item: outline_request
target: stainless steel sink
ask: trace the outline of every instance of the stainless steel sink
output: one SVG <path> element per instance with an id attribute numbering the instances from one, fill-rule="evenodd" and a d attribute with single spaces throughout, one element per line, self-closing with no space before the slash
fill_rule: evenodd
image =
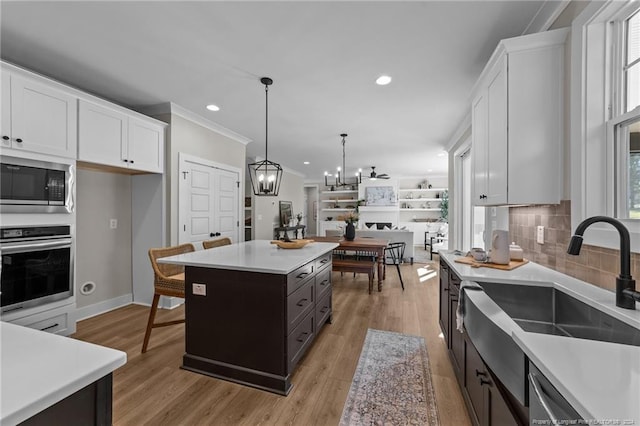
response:
<path id="1" fill-rule="evenodd" d="M 640 330 L 629 325 L 563 292 L 552 287 L 548 287 L 481 282 L 480 284 L 488 296 L 520 327 L 525 331 L 530 332 L 565 336 L 593 340 L 631 345 L 640 346 Z"/>

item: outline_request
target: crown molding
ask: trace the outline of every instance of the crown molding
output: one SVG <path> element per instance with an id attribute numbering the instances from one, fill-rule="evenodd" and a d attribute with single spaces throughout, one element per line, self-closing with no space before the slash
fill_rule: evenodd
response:
<path id="1" fill-rule="evenodd" d="M 205 118 L 191 111 L 172 102 L 168 102 L 143 108 L 144 113 L 149 115 L 174 114 L 191 121 L 208 129 L 245 145 L 253 141 L 252 140 L 221 125 Z"/>
<path id="2" fill-rule="evenodd" d="M 523 35 L 545 31 L 549 29 L 571 1 L 570 0 L 554 1 L 546 0 L 523 32 Z"/>

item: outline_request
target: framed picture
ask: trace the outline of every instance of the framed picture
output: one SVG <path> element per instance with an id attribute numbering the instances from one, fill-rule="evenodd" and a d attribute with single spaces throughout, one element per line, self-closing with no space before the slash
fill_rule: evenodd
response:
<path id="1" fill-rule="evenodd" d="M 292 211 L 292 201 L 279 201 L 280 224 L 282 226 L 288 226 L 293 216 Z"/>
<path id="2" fill-rule="evenodd" d="M 365 201 L 367 206 L 391 206 L 396 205 L 397 202 L 395 192 L 393 186 L 378 186 L 374 187 L 365 187 Z"/>

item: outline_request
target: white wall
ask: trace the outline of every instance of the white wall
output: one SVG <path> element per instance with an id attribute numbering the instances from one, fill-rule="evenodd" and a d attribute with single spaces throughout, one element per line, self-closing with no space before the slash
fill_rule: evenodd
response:
<path id="1" fill-rule="evenodd" d="M 132 258 L 131 195 L 131 175 L 78 169 L 76 191 L 77 195 L 76 224 L 76 303 L 78 308 L 132 294 Z M 82 285 L 90 280 L 96 284 L 96 290 L 90 295 L 82 295 L 79 290 Z M 117 229 L 110 229 L 110 219 L 117 219 Z"/>
<path id="2" fill-rule="evenodd" d="M 164 115 L 155 117 L 170 124 L 170 129 L 167 136 L 165 175 L 166 173 L 167 190 L 166 199 L 169 204 L 167 210 L 167 235 L 169 235 L 168 245 L 178 244 L 178 187 L 179 163 L 178 156 L 180 152 L 218 163 L 229 165 L 243 170 L 245 166 L 246 145 L 207 128 L 195 122 L 176 114 Z M 239 197 L 242 201 L 245 194 L 241 193 Z M 241 219 L 244 211 L 239 211 L 240 217 Z M 244 183 L 239 187 L 244 189 Z"/>
<path id="3" fill-rule="evenodd" d="M 285 170 L 283 176 L 278 197 L 268 196 L 254 196 L 254 235 L 256 240 L 269 240 L 273 239 L 273 231 L 274 227 L 279 226 L 279 201 L 291 201 L 293 209 L 294 217 L 298 213 L 303 211 L 304 199 L 304 180 L 302 176 Z"/>

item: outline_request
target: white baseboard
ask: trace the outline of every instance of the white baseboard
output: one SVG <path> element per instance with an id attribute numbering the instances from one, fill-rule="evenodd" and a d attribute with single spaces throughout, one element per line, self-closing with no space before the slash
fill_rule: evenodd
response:
<path id="1" fill-rule="evenodd" d="M 158 308 L 163 309 L 167 309 L 171 310 L 178 307 L 184 303 L 184 298 L 175 297 L 161 296 Z M 145 303 L 137 301 L 134 301 L 133 304 L 150 307 L 152 305 L 149 303 Z"/>
<path id="2" fill-rule="evenodd" d="M 75 313 L 76 321 L 84 320 L 103 313 L 131 304 L 133 300 L 133 294 L 129 293 L 118 297 L 76 309 Z"/>

